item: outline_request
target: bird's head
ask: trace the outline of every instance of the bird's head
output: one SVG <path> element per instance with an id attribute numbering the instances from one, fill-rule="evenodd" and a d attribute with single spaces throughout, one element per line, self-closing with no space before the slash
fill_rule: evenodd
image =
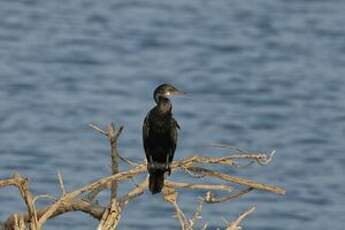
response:
<path id="1" fill-rule="evenodd" d="M 155 90 L 153 96 L 156 103 L 158 103 L 159 99 L 159 97 L 165 97 L 172 96 L 185 95 L 186 93 L 177 89 L 175 86 L 168 84 L 160 84 Z"/>

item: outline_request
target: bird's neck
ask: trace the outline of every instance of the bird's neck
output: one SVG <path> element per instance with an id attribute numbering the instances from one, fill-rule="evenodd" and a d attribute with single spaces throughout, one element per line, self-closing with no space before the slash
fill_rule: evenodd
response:
<path id="1" fill-rule="evenodd" d="M 171 113 L 172 107 L 170 100 L 168 98 L 161 96 L 159 96 L 159 99 L 157 105 L 159 112 L 164 114 L 169 113 Z"/>

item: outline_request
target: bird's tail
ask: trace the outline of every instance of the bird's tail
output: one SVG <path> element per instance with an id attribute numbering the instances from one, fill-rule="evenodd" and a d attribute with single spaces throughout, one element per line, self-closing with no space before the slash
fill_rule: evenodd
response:
<path id="1" fill-rule="evenodd" d="M 149 189 L 153 195 L 154 194 L 161 192 L 162 189 L 164 184 L 164 171 L 162 170 L 153 170 L 155 171 L 151 171 L 149 177 Z"/>

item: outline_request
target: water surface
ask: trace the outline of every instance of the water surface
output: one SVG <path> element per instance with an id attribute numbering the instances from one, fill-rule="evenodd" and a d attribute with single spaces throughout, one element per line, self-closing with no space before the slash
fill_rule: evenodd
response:
<path id="1" fill-rule="evenodd" d="M 345 214 L 344 184 L 345 84 L 345 2 L 340 0 L 322 1 L 313 0 L 267 1 L 242 0 L 192 1 L 181 0 L 165 2 L 156 0 L 142 1 L 93 1 L 89 0 L 69 1 L 15 1 L 3 0 L 0 5 L 0 177 L 9 177 L 15 170 L 31 178 L 31 186 L 34 194 L 49 193 L 59 195 L 57 171 L 63 171 L 66 189 L 70 191 L 110 173 L 109 147 L 106 139 L 86 126 L 91 121 L 103 126 L 112 121 L 125 125 L 125 130 L 120 139 L 120 151 L 129 159 L 140 162 L 144 156 L 141 141 L 141 127 L 143 118 L 152 105 L 152 89 L 161 82 L 170 82 L 189 93 L 188 97 L 174 99 L 174 113 L 182 128 L 175 159 L 181 159 L 191 153 L 212 154 L 224 151 L 208 147 L 215 143 L 234 144 L 246 150 L 268 152 L 274 149 L 278 151 L 273 163 L 266 167 L 254 166 L 241 170 L 228 169 L 229 173 L 268 183 L 279 184 L 288 190 L 287 195 L 283 197 L 256 191 L 237 201 L 205 207 L 203 214 L 211 229 L 224 226 L 220 218 L 233 219 L 243 210 L 255 204 L 258 210 L 243 223 L 246 229 L 266 230 L 325 229 L 341 230 Z M 147 194 L 126 207 L 119 229 L 158 229 L 177 229 L 179 224 L 172 217 L 173 209 L 161 201 L 161 197 Z M 47 223 L 46 229 L 95 229 L 97 222 L 84 214 L 74 213 L 61 216 Z M 0 219 L 4 220 L 12 212 L 25 209 L 14 188 L 0 190 Z M 179 200 L 189 216 L 197 205 L 196 198 L 203 193 L 188 192 Z M 133 184 L 122 184 L 124 190 L 131 188 Z M 182 174 L 175 174 L 172 178 L 182 180 Z"/>

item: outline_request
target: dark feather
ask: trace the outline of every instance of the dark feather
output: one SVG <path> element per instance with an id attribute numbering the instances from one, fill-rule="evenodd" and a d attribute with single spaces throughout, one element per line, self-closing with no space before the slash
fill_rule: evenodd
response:
<path id="1" fill-rule="evenodd" d="M 143 129 L 143 143 L 148 165 L 148 170 L 150 175 L 149 180 L 149 189 L 153 194 L 160 192 L 164 184 L 164 176 L 165 172 L 171 173 L 170 165 L 173 160 L 177 142 L 177 131 L 180 127 L 172 115 L 172 106 L 170 100 L 163 96 L 166 89 L 167 90 L 176 90 L 176 88 L 170 88 L 166 85 L 162 85 L 155 90 L 154 98 L 157 104 L 154 108 L 150 110 L 144 120 Z"/>

